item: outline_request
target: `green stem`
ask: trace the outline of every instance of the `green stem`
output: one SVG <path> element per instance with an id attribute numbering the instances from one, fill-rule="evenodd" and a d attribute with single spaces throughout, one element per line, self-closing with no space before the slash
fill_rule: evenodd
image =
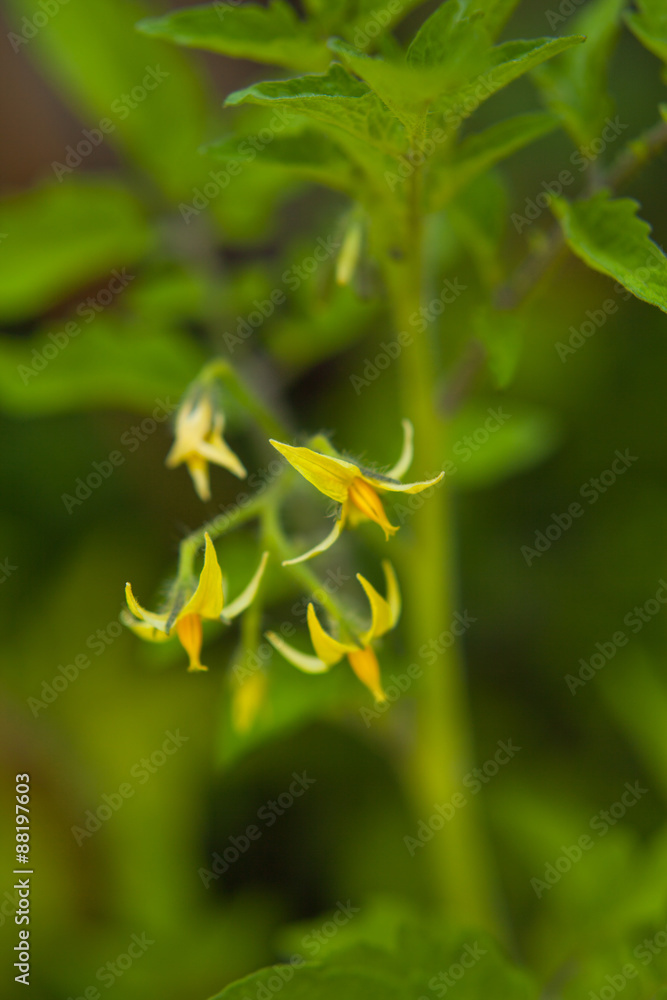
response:
<path id="1" fill-rule="evenodd" d="M 466 792 L 461 780 L 472 765 L 472 747 L 468 708 L 460 651 L 455 645 L 439 653 L 437 662 L 426 668 L 418 696 L 415 742 L 409 778 L 415 794 L 417 816 L 427 822 L 436 805 L 451 802 L 453 796 Z M 414 541 L 406 553 L 411 589 L 406 595 L 408 623 L 413 650 L 435 639 L 449 627 L 456 605 L 452 512 L 448 484 L 442 483 L 413 519 Z M 436 834 L 428 846 L 434 868 L 434 884 L 441 909 L 459 920 L 498 931 L 485 847 L 475 801 L 466 796 L 468 803 Z M 436 371 L 426 332 L 414 339 L 401 355 L 400 379 L 403 411 L 412 421 L 415 429 L 415 473 L 418 477 L 432 474 L 446 454 L 446 427 L 435 412 Z M 402 259 L 385 253 L 387 283 L 398 332 L 412 330 L 410 318 L 422 304 L 422 231 L 420 179 L 417 171 L 411 180 L 411 191 L 408 198 Z"/>
<path id="2" fill-rule="evenodd" d="M 255 419 L 269 437 L 281 439 L 287 435 L 287 431 L 283 426 L 248 387 L 232 366 L 223 359 L 214 359 L 204 367 L 199 376 L 200 382 L 213 381 L 217 379 L 227 386 L 234 397 Z"/>

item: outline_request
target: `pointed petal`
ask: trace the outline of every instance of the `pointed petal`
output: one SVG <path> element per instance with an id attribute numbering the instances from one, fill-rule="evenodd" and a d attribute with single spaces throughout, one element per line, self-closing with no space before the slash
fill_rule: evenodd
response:
<path id="1" fill-rule="evenodd" d="M 269 441 L 304 478 L 317 488 L 321 492 L 340 503 L 346 499 L 349 486 L 352 479 L 359 474 L 359 468 L 352 463 L 344 460 L 324 455 L 305 447 L 295 447 L 273 440 Z"/>
<path id="2" fill-rule="evenodd" d="M 359 679 L 373 694 L 377 702 L 386 702 L 386 695 L 382 687 L 379 663 L 372 647 L 368 646 L 363 649 L 357 650 L 348 654 L 348 659 L 353 670 Z"/>
<path id="3" fill-rule="evenodd" d="M 185 400 L 180 406 L 175 423 L 175 439 L 171 449 L 165 461 L 168 467 L 172 468 L 185 461 L 190 454 L 196 452 L 198 446 L 210 429 L 212 420 L 212 407 L 210 401 L 207 397 L 202 397 L 195 403 L 191 400 Z"/>
<path id="4" fill-rule="evenodd" d="M 128 581 L 126 585 L 125 593 L 128 606 L 135 618 L 145 622 L 152 627 L 157 629 L 162 632 L 166 632 L 166 624 L 169 617 L 167 613 L 163 614 L 157 614 L 149 612 L 137 603 L 132 591 L 131 585 Z"/>
<path id="5" fill-rule="evenodd" d="M 428 480 L 405 484 L 400 483 L 381 475 L 363 471 L 361 474 L 363 479 L 368 483 L 377 489 L 381 490 L 410 493 L 419 493 L 431 486 L 439 482 L 444 476 L 444 472 L 433 478 Z"/>
<path id="6" fill-rule="evenodd" d="M 332 637 L 323 629 L 315 612 L 314 605 L 310 603 L 307 610 L 307 619 L 312 643 L 316 653 L 320 659 L 329 665 L 333 665 L 341 660 L 345 654 L 359 649 L 357 645 L 342 643 Z"/>
<path id="7" fill-rule="evenodd" d="M 203 501 L 208 501 L 211 497 L 210 484 L 207 460 L 195 453 L 190 453 L 185 459 L 193 483 L 198 496 Z"/>
<path id="8" fill-rule="evenodd" d="M 360 634 L 360 640 L 366 646 L 373 640 L 383 635 L 394 626 L 394 614 L 391 606 L 361 574 L 357 574 L 357 578 L 366 592 L 371 608 L 371 627 L 365 632 Z"/>
<path id="9" fill-rule="evenodd" d="M 301 562 L 305 561 L 318 555 L 330 548 L 338 538 L 345 524 L 345 519 L 342 513 L 336 521 L 331 531 L 324 540 L 313 548 L 302 555 L 282 562 L 282 566 L 294 565 Z"/>
<path id="10" fill-rule="evenodd" d="M 196 614 L 209 619 L 218 619 L 222 610 L 223 602 L 222 574 L 218 562 L 215 549 L 208 533 L 206 535 L 205 560 L 197 588 L 191 598 L 180 611 L 177 617 L 177 622 L 185 616 Z"/>
<path id="11" fill-rule="evenodd" d="M 201 664 L 200 657 L 203 637 L 201 616 L 193 613 L 181 617 L 177 620 L 176 629 L 178 637 L 189 658 L 188 671 L 207 671 L 207 667 Z"/>
<path id="12" fill-rule="evenodd" d="M 386 541 L 399 530 L 397 526 L 392 525 L 388 519 L 381 500 L 374 488 L 368 484 L 365 478 L 360 475 L 353 479 L 349 489 L 350 510 L 360 511 L 363 516 L 380 525 L 385 533 Z"/>
<path id="13" fill-rule="evenodd" d="M 220 616 L 223 621 L 230 621 L 244 611 L 251 603 L 254 599 L 258 590 L 269 556 L 269 552 L 265 551 L 262 556 L 258 568 L 250 581 L 246 587 L 238 597 L 224 608 Z"/>
<path id="14" fill-rule="evenodd" d="M 161 642 L 168 641 L 173 637 L 145 622 L 136 619 L 124 610 L 121 614 L 121 620 L 123 624 L 142 639 L 153 642 Z"/>
<path id="15" fill-rule="evenodd" d="M 392 565 L 386 558 L 382 563 L 384 573 L 387 587 L 387 601 L 391 609 L 392 615 L 392 629 L 396 624 L 400 617 L 402 604 L 400 591 L 396 575 Z"/>
<path id="16" fill-rule="evenodd" d="M 239 478 L 244 479 L 247 475 L 246 469 L 236 455 L 229 447 L 219 434 L 213 432 L 208 440 L 202 441 L 197 448 L 198 454 L 209 461 L 226 468 Z"/>
<path id="17" fill-rule="evenodd" d="M 413 445 L 414 432 L 412 423 L 408 419 L 403 419 L 402 423 L 404 434 L 404 440 L 401 454 L 397 462 L 386 474 L 390 479 L 400 480 L 412 463 L 414 450 Z"/>
<path id="18" fill-rule="evenodd" d="M 306 654 L 286 643 L 283 639 L 273 632 L 267 632 L 266 637 L 281 655 L 299 669 L 307 673 L 322 673 L 327 671 L 330 666 L 318 658 L 314 656 Z"/>

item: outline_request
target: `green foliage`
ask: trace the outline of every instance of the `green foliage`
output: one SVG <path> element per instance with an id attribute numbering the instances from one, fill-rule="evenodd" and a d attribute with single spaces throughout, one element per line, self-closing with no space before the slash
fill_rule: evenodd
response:
<path id="1" fill-rule="evenodd" d="M 457 982 L 457 992 L 465 1000 L 491 995 L 501 1000 L 531 1000 L 535 988 L 527 976 L 510 965 L 487 935 L 473 931 L 467 933 L 443 931 L 425 924 L 415 923 L 399 927 L 390 946 L 382 947 L 361 942 L 328 950 L 315 962 L 304 961 L 304 956 L 295 952 L 293 965 L 271 967 L 226 988 L 212 1000 L 238 1000 L 283 983 L 280 994 L 290 1000 L 330 1000 L 343 996 L 358 1000 L 371 996 L 380 1000 L 410 1000 L 429 992 L 429 982 L 435 982 L 439 990 L 446 984 L 448 971 L 454 966 L 454 975 L 448 982 Z M 467 967 L 461 976 L 462 958 Z"/>
<path id="2" fill-rule="evenodd" d="M 628 26 L 642 44 L 667 64 L 667 10 L 662 0 L 636 0 L 637 11 L 625 13 L 625 21 Z"/>
<path id="3" fill-rule="evenodd" d="M 4 261 L 0 276 L 0 318 L 11 321 L 34 317 L 65 299 L 90 282 L 109 280 L 113 268 L 133 268 L 146 254 L 154 240 L 140 201 L 117 182 L 73 179 L 59 185 L 46 185 L 0 202 L 0 229 L 5 235 Z"/>
<path id="4" fill-rule="evenodd" d="M 609 62 L 619 33 L 619 18 L 627 0 L 596 0 L 582 8 L 571 27 L 586 38 L 586 44 L 569 50 L 561 60 L 535 69 L 535 78 L 549 107 L 560 116 L 567 130 L 577 144 L 586 144 L 601 135 L 606 119 L 613 109 L 608 93 Z"/>
<path id="5" fill-rule="evenodd" d="M 553 206 L 569 246 L 587 265 L 619 282 L 637 297 L 667 312 L 667 259 L 661 250 L 649 237 L 651 226 L 636 215 L 639 205 L 631 199 L 611 199 L 608 192 L 602 191 L 590 198 L 571 203 L 555 198 Z"/>

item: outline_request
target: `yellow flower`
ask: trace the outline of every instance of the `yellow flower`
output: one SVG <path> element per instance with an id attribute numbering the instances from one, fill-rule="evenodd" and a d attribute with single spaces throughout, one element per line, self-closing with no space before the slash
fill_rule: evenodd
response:
<path id="1" fill-rule="evenodd" d="M 247 608 L 256 595 L 268 558 L 268 552 L 264 553 L 257 570 L 248 585 L 236 599 L 225 607 L 224 603 L 222 574 L 210 536 L 206 533 L 205 561 L 196 589 L 187 600 L 179 606 L 178 599 L 172 610 L 162 613 L 153 613 L 140 606 L 134 597 L 130 583 L 126 583 L 126 600 L 133 617 L 127 615 L 125 622 L 137 635 L 150 641 L 165 641 L 174 636 L 171 629 L 175 628 L 179 641 L 188 654 L 190 671 L 209 669 L 200 663 L 202 640 L 202 619 L 229 622 Z"/>
<path id="2" fill-rule="evenodd" d="M 401 601 L 397 580 L 393 568 L 387 560 L 382 562 L 387 588 L 387 599 L 383 598 L 361 574 L 356 575 L 364 590 L 371 606 L 371 625 L 366 631 L 359 633 L 356 642 L 341 642 L 326 632 L 320 623 L 312 603 L 308 604 L 307 619 L 311 640 L 316 656 L 306 654 L 291 646 L 275 633 L 268 632 L 267 637 L 277 651 L 298 668 L 307 673 L 323 673 L 346 656 L 355 674 L 369 689 L 379 702 L 386 701 L 386 696 L 382 688 L 379 664 L 371 643 L 396 625 L 400 615 Z"/>
<path id="3" fill-rule="evenodd" d="M 180 405 L 175 422 L 175 441 L 165 461 L 168 468 L 173 468 L 185 462 L 198 495 L 203 501 L 210 500 L 209 462 L 225 467 L 239 478 L 245 478 L 247 474 L 243 465 L 222 438 L 225 420 L 223 412 L 214 405 L 210 390 L 200 388 L 198 392 L 188 394 Z"/>
<path id="4" fill-rule="evenodd" d="M 378 494 L 384 492 L 418 493 L 439 482 L 444 475 L 443 471 L 434 479 L 405 484 L 399 481 L 411 463 L 413 454 L 412 440 L 414 431 L 409 420 L 403 420 L 404 444 L 399 462 L 386 474 L 374 473 L 353 462 L 323 454 L 306 447 L 295 447 L 274 440 L 270 442 L 300 474 L 320 491 L 341 505 L 339 514 L 332 530 L 323 542 L 299 557 L 284 561 L 283 565 L 299 563 L 323 552 L 332 546 L 347 523 L 353 526 L 363 520 L 370 519 L 381 526 L 387 539 L 399 529 L 390 523 Z"/>

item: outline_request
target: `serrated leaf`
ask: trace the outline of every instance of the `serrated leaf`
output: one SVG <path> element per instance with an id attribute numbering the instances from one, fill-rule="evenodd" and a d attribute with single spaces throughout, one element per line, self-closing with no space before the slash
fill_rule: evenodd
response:
<path id="1" fill-rule="evenodd" d="M 465 958 L 466 972 L 457 982 L 457 996 L 462 1000 L 477 1000 L 481 997 L 492 997 L 496 1000 L 533 1000 L 535 987 L 523 972 L 511 966 L 500 953 L 494 942 L 484 933 L 443 932 L 420 924 L 403 926 L 395 948 L 390 950 L 368 944 L 360 943 L 330 951 L 318 962 L 304 963 L 304 956 L 295 952 L 292 964 L 268 968 L 227 987 L 211 1000 L 238 1000 L 274 992 L 280 982 L 280 995 L 287 1000 L 338 1000 L 342 997 L 350 1000 L 410 1000 L 429 993 L 429 982 L 436 979 L 440 987 L 446 982 L 441 975 Z M 354 907 L 347 919 L 354 920 Z"/>
<path id="2" fill-rule="evenodd" d="M 49 19 L 48 30 L 39 30 L 26 48 L 28 55 L 36 59 L 39 69 L 55 81 L 89 130 L 98 129 L 100 142 L 108 142 L 154 178 L 169 198 L 177 199 L 188 194 L 201 177 L 202 165 L 197 150 L 206 133 L 208 117 L 211 113 L 203 85 L 182 53 L 138 34 L 134 24 L 147 13 L 146 8 L 133 0 L 96 0 L 92 3 L 60 4 L 56 15 Z M 9 0 L 17 19 L 34 17 L 35 6 L 32 0 Z M 108 122 L 104 134 L 99 127 L 101 121 Z M 63 148 L 59 161 L 65 161 L 67 150 Z"/>
<path id="3" fill-rule="evenodd" d="M 637 12 L 626 13 L 625 20 L 627 25 L 641 43 L 650 51 L 667 64 L 667 8 L 662 0 L 636 0 Z"/>
<path id="4" fill-rule="evenodd" d="M 498 123 L 477 134 L 472 135 L 463 140 L 449 160 L 437 161 L 429 174 L 427 184 L 428 210 L 436 211 L 443 207 L 455 193 L 476 177 L 513 153 L 552 131 L 557 125 L 557 119 L 549 114 L 532 113 L 518 116 Z"/>
<path id="5" fill-rule="evenodd" d="M 324 70 L 330 61 L 325 44 L 314 36 L 306 22 L 299 20 L 291 6 L 282 0 L 272 0 L 267 8 L 255 3 L 234 4 L 218 3 L 186 8 L 158 17 L 143 19 L 137 27 L 146 34 L 187 46 L 199 48 L 237 58 L 243 58 L 300 71 Z"/>
<path id="6" fill-rule="evenodd" d="M 408 147 L 404 129 L 373 92 L 362 82 L 356 79 L 340 65 L 335 65 L 325 74 L 299 77 L 283 81 L 267 81 L 233 93 L 226 100 L 227 105 L 236 105 L 248 102 L 268 106 L 283 106 L 298 114 L 302 114 L 326 129 L 335 131 L 335 135 L 347 134 L 362 144 L 369 144 L 385 154 L 398 155 Z"/>
<path id="7" fill-rule="evenodd" d="M 535 70 L 534 77 L 549 107 L 560 116 L 566 128 L 576 143 L 584 144 L 599 136 L 607 117 L 613 110 L 613 103 L 607 93 L 609 61 L 620 30 L 620 14 L 627 0 L 594 0 L 585 6 L 573 22 L 573 31 L 586 36 L 586 44 L 569 50 L 560 60 Z"/>
<path id="8" fill-rule="evenodd" d="M 208 145 L 205 150 L 218 160 L 230 164 L 285 171 L 289 177 L 318 184 L 353 195 L 360 179 L 338 146 L 325 135 L 306 130 L 299 135 L 288 135 L 275 138 L 258 151 L 241 136 L 237 135 L 221 139 Z"/>
<path id="9" fill-rule="evenodd" d="M 406 62 L 412 67 L 421 69 L 438 68 L 448 68 L 466 63 L 472 52 L 488 47 L 490 37 L 480 24 L 481 12 L 473 11 L 473 16 L 469 17 L 465 16 L 465 9 L 455 3 L 445 2 L 424 22 L 412 41 L 406 53 Z"/>
<path id="10" fill-rule="evenodd" d="M 590 198 L 571 203 L 559 198 L 552 200 L 552 208 L 561 225 L 568 244 L 574 253 L 590 267 L 618 281 L 638 298 L 667 312 L 667 258 L 662 251 L 649 237 L 651 226 L 635 215 L 640 205 L 632 199 L 611 199 L 608 192 L 602 191 Z"/>
<path id="11" fill-rule="evenodd" d="M 539 64 L 584 41 L 583 36 L 568 36 L 556 39 L 542 38 L 508 42 L 491 49 L 487 55 L 484 68 L 476 78 L 455 91 L 442 96 L 434 107 L 444 113 L 449 124 L 456 128 L 460 122 L 471 115 L 477 107 L 495 93 Z"/>
<path id="12" fill-rule="evenodd" d="M 0 245 L 0 319 L 15 321 L 39 315 L 90 282 L 108 277 L 114 267 L 131 266 L 145 255 L 153 239 L 140 203 L 120 184 L 78 179 L 59 185 L 48 185 L 0 202 L 0 232 L 6 234 Z"/>

